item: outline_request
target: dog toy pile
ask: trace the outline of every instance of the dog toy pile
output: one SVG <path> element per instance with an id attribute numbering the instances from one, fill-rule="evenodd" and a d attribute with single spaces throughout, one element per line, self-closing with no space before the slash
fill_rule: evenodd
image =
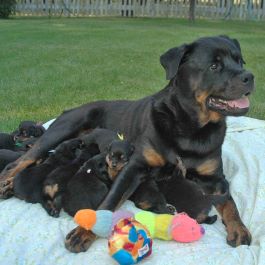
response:
<path id="1" fill-rule="evenodd" d="M 108 243 L 110 255 L 120 264 L 125 265 L 134 264 L 151 254 L 152 248 L 152 238 L 156 238 L 164 240 L 174 240 L 178 242 L 185 243 L 196 241 L 200 239 L 205 232 L 202 226 L 199 225 L 196 221 L 184 213 L 174 215 L 164 214 L 155 214 L 151 212 L 143 211 L 133 214 L 132 212 L 119 210 L 113 213 L 113 212 L 106 210 L 101 210 L 95 211 L 88 209 L 84 209 L 77 212 L 74 219 L 77 224 L 87 230 L 90 230 L 97 235 L 101 237 L 109 238 Z"/>

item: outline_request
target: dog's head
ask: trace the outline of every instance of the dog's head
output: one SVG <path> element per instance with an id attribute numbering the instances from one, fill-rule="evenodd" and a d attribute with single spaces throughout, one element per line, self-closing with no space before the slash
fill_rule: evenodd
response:
<path id="1" fill-rule="evenodd" d="M 63 142 L 59 145 L 56 147 L 54 155 L 62 162 L 65 162 L 73 160 L 78 156 L 80 155 L 82 146 L 83 146 L 83 142 L 82 140 L 78 138 L 74 138 Z"/>
<path id="2" fill-rule="evenodd" d="M 109 167 L 118 171 L 119 172 L 128 162 L 131 156 L 134 151 L 134 147 L 132 144 L 125 140 L 114 140 L 109 146 L 107 152 L 106 161 Z"/>
<path id="3" fill-rule="evenodd" d="M 184 108 L 194 108 L 199 115 L 201 121 L 209 119 L 218 120 L 224 116 L 230 115 L 235 116 L 243 115 L 249 110 L 249 102 L 248 97 L 254 88 L 254 77 L 252 73 L 243 68 L 244 63 L 239 42 L 226 36 L 218 36 L 216 37 L 208 37 L 202 38 L 190 44 L 186 44 L 169 50 L 160 57 L 160 61 L 166 72 L 167 79 L 171 80 L 172 92 L 180 102 Z"/>
<path id="4" fill-rule="evenodd" d="M 119 173 L 128 162 L 134 151 L 134 147 L 131 143 L 126 140 L 115 140 L 108 146 L 106 158 L 106 162 L 108 166 L 108 171 L 110 178 L 111 178 L 113 182 Z"/>

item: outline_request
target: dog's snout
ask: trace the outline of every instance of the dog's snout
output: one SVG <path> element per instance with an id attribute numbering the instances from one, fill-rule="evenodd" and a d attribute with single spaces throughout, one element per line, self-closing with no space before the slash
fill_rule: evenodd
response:
<path id="1" fill-rule="evenodd" d="M 251 84 L 249 83 L 253 82 L 254 78 L 254 75 L 252 73 L 248 72 L 245 72 L 241 74 L 241 81 L 246 85 Z"/>

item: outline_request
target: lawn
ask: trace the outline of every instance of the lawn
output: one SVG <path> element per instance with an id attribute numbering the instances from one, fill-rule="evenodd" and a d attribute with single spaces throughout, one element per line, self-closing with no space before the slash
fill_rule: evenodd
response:
<path id="1" fill-rule="evenodd" d="M 247 63 L 246 67 L 254 73 L 256 78 L 256 92 L 251 98 L 251 109 L 248 116 L 265 119 L 265 27 L 264 22 L 251 22 L 211 21 L 201 20 L 192 25 L 185 20 L 176 19 L 116 18 L 13 18 L 8 20 L 0 20 L 0 131 L 9 131 L 15 128 L 21 120 L 30 120 L 46 121 L 59 115 L 62 111 L 79 105 L 86 102 L 102 99 L 136 99 L 157 91 L 166 85 L 165 74 L 159 63 L 159 56 L 169 48 L 191 41 L 199 37 L 209 35 L 226 34 L 240 41 L 245 60 Z"/>

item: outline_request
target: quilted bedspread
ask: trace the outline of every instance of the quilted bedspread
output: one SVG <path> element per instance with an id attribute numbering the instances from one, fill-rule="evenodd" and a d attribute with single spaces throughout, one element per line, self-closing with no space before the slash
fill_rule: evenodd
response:
<path id="1" fill-rule="evenodd" d="M 144 265 L 198 265 L 257 265 L 265 265 L 265 121 L 248 118 L 228 118 L 228 129 L 223 148 L 223 154 L 224 170 L 231 187 L 231 192 L 234 198 L 243 221 L 252 233 L 253 239 L 251 246 L 242 246 L 235 248 L 230 247 L 226 242 L 226 233 L 225 228 L 220 219 L 213 225 L 203 225 L 206 231 L 202 239 L 195 243 L 183 244 L 169 241 L 154 240 L 152 256 L 141 262 Z M 30 204 L 15 198 L 0 201 L 0 265 L 108 265 L 117 264 L 107 253 L 107 239 L 98 239 L 87 252 L 76 254 L 68 252 L 63 245 L 66 234 L 75 227 L 72 218 L 63 212 L 58 219 L 48 216 L 39 204 Z M 134 211 L 138 210 L 131 201 L 127 201 L 122 207 Z M 213 208 L 212 213 L 216 213 Z"/>

